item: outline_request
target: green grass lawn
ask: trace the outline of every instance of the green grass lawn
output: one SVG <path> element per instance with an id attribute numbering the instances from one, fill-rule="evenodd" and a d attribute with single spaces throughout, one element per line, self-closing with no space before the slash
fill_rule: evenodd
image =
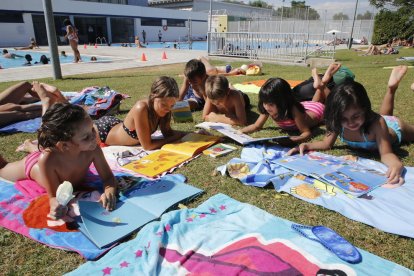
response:
<path id="1" fill-rule="evenodd" d="M 237 144 L 238 150 L 229 155 L 216 159 L 206 156 L 196 159 L 176 171 L 187 176 L 188 182 L 204 190 L 205 194 L 188 206 L 195 207 L 213 195 L 219 193 L 224 193 L 239 201 L 252 204 L 270 213 L 295 222 L 308 225 L 324 225 L 333 229 L 357 246 L 379 256 L 414 270 L 414 240 L 396 235 L 388 234 L 361 223 L 350 220 L 339 214 L 319 206 L 313 205 L 290 196 L 279 196 L 272 188 L 264 189 L 246 186 L 231 178 L 211 175 L 215 167 L 226 163 L 229 159 L 239 156 L 241 148 Z M 0 229 L 0 275 L 58 275 L 72 270 L 85 262 L 78 254 L 50 248 L 42 245 L 27 238 L 4 229 Z M 165 75 L 175 77 L 180 86 L 182 81 L 178 76 L 184 68 L 184 64 L 167 65 L 156 67 L 132 69 L 101 73 L 74 76 L 57 81 L 48 79 L 40 80 L 56 86 L 63 91 L 79 91 L 85 87 L 94 85 L 107 86 L 123 93 L 129 94 L 132 98 L 124 100 L 119 117 L 123 118 L 136 100 L 144 98 L 148 95 L 152 81 L 158 76 Z M 356 74 L 356 79 L 365 86 L 370 96 L 374 110 L 378 110 L 383 97 L 391 70 L 382 67 L 400 64 L 414 65 L 406 62 L 398 62 L 394 60 L 399 56 L 414 56 L 414 49 L 401 49 L 400 55 L 384 56 L 358 56 L 358 52 L 345 50 L 339 51 L 336 56 L 337 60 L 351 69 Z M 231 77 L 230 82 L 235 83 L 251 80 L 279 77 L 295 80 L 304 80 L 310 77 L 310 68 L 295 66 L 285 66 L 266 63 L 263 69 L 264 75 L 253 77 Z M 409 88 L 414 79 L 414 68 L 411 68 L 400 85 L 396 97 L 394 114 L 407 121 L 414 124 L 414 92 Z M 9 162 L 23 158 L 24 154 L 15 152 L 16 147 L 28 138 L 35 138 L 35 134 L 0 135 L 0 152 Z M 414 144 L 401 146 L 396 152 L 407 166 L 414 166 Z M 354 154 L 378 160 L 378 154 L 353 151 L 338 144 L 330 153 L 335 155 Z M 253 136 L 277 135 L 279 131 L 269 120 L 264 129 Z M 257 115 L 257 95 L 249 95 L 253 105 L 249 120 L 253 122 Z M 181 130 L 194 130 L 194 123 L 173 124 L 173 128 Z M 315 130 L 316 135 L 314 139 L 322 139 L 324 131 L 322 127 Z M 195 123 L 201 122 L 201 112 L 195 112 Z M 0 83 L 0 91 L 15 83 Z M 214 61 L 213 64 L 222 64 L 226 62 Z M 243 61 L 233 63 L 239 67 Z M 233 144 L 230 140 L 225 142 Z"/>

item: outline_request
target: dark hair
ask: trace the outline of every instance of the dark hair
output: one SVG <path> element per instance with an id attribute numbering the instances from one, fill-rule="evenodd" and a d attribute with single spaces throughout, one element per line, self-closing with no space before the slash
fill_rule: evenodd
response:
<path id="1" fill-rule="evenodd" d="M 25 57 L 25 58 L 28 62 L 32 61 L 32 56 L 30 54 L 26 54 Z"/>
<path id="2" fill-rule="evenodd" d="M 288 82 L 283 79 L 279 78 L 269 78 L 261 88 L 259 92 L 259 99 L 258 108 L 260 113 L 264 114 L 268 114 L 263 105 L 265 103 L 270 103 L 275 104 L 278 112 L 277 120 L 294 119 L 292 113 L 293 107 L 296 107 L 300 112 L 304 113 L 305 109 L 301 103 L 295 99 L 290 86 Z"/>
<path id="3" fill-rule="evenodd" d="M 76 126 L 89 115 L 86 112 L 82 107 L 68 103 L 56 103 L 49 108 L 42 117 L 42 123 L 37 133 L 39 145 L 39 149 L 54 148 L 59 141 L 70 141 L 74 135 Z"/>
<path id="4" fill-rule="evenodd" d="M 66 26 L 72 25 L 71 21 L 68 19 L 64 19 L 63 24 Z"/>
<path id="5" fill-rule="evenodd" d="M 215 100 L 225 98 L 228 93 L 229 88 L 229 84 L 228 80 L 225 76 L 215 75 L 213 76 L 209 76 L 206 81 L 205 88 L 206 94 L 209 99 Z"/>
<path id="6" fill-rule="evenodd" d="M 370 100 L 365 89 L 362 84 L 351 80 L 349 80 L 334 88 L 328 96 L 325 105 L 324 117 L 327 130 L 329 132 L 341 133 L 342 129 L 342 117 L 344 112 L 349 108 L 355 106 L 363 110 L 365 118 L 365 121 L 362 127 L 362 131 L 366 133 L 368 132 L 369 126 L 374 120 L 379 118 L 378 114 L 372 110 Z"/>
<path id="7" fill-rule="evenodd" d="M 40 63 L 44 64 L 48 64 L 49 60 L 46 56 L 47 55 L 41 55 L 40 59 Z"/>
<path id="8" fill-rule="evenodd" d="M 196 77 L 202 77 L 206 76 L 206 70 L 205 66 L 200 60 L 196 59 L 191 59 L 193 60 L 188 61 L 185 67 L 184 71 L 184 75 L 190 80 L 194 79 Z"/>
<path id="9" fill-rule="evenodd" d="M 8 52 L 8 50 L 7 49 L 3 49 L 3 54 L 7 54 Z"/>

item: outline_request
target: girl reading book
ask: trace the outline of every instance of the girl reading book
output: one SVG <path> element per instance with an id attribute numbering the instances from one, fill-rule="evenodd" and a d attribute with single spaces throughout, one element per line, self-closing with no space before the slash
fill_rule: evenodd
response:
<path id="1" fill-rule="evenodd" d="M 325 86 L 339 68 L 341 64 L 333 63 L 328 68 L 321 80 L 315 67 L 312 71 L 312 75 L 314 79 L 314 86 L 316 91 L 312 101 L 299 102 L 295 98 L 288 82 L 280 78 L 269 78 L 259 91 L 259 100 L 258 107 L 261 114 L 254 124 L 248 126 L 239 130 L 243 133 L 250 133 L 261 129 L 269 117 L 281 128 L 285 130 L 298 130 L 301 134 L 297 136 L 290 136 L 290 142 L 299 143 L 306 141 L 312 136 L 311 129 L 321 123 L 323 119 L 324 103 L 327 93 Z"/>
<path id="2" fill-rule="evenodd" d="M 394 100 L 395 94 L 399 84 L 407 70 L 407 66 L 399 66 L 394 68 L 389 78 L 387 90 L 380 109 L 380 115 L 371 109 L 371 103 L 364 87 L 360 83 L 354 82 L 347 82 L 335 88 L 327 98 L 325 113 L 325 120 L 327 132 L 323 140 L 310 143 L 303 143 L 289 151 L 288 155 L 297 152 L 301 154 L 308 150 L 327 150 L 333 146 L 338 136 L 340 137 L 341 141 L 354 148 L 360 148 L 368 150 L 378 150 L 380 154 L 382 162 L 388 166 L 387 176 L 389 184 L 396 184 L 388 187 L 397 187 L 405 182 L 401 175 L 403 168 L 403 164 L 393 152 L 392 145 L 398 145 L 402 142 L 410 142 L 414 141 L 414 126 L 406 123 L 393 115 Z"/>
<path id="3" fill-rule="evenodd" d="M 140 145 L 146 150 L 158 149 L 165 144 L 172 142 L 181 138 L 183 133 L 172 129 L 170 124 L 172 115 L 171 111 L 178 98 L 179 92 L 177 84 L 173 78 L 162 76 L 155 80 L 152 85 L 149 97 L 145 100 L 140 100 L 135 103 L 123 121 L 113 116 L 105 116 L 95 121 L 100 141 L 108 145 Z M 164 139 L 151 139 L 151 134 L 156 131 L 159 126 L 163 135 Z"/>
<path id="4" fill-rule="evenodd" d="M 50 209 L 49 216 L 53 219 L 58 219 L 64 216 L 68 210 L 66 206 L 60 205 L 56 198 L 56 194 L 59 184 L 65 181 L 71 182 L 75 189 L 84 185 L 89 166 L 93 163 L 103 183 L 104 192 L 99 199 L 107 210 L 111 210 L 115 207 L 117 183 L 108 165 L 100 147 L 97 146 L 95 129 L 89 116 L 82 107 L 66 103 L 56 103 L 47 110 L 42 118 L 42 123 L 38 133 L 38 150 L 31 153 L 20 161 L 8 162 L 0 156 L 0 176 L 11 181 L 17 181 L 17 185 L 22 185 L 38 191 L 47 193 L 49 197 Z"/>

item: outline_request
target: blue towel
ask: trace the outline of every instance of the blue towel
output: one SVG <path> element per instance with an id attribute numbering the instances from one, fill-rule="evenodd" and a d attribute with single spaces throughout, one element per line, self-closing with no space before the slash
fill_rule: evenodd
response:
<path id="1" fill-rule="evenodd" d="M 337 212 L 349 218 L 372 226 L 386 232 L 414 238 L 414 206 L 413 202 L 414 194 L 414 167 L 406 167 L 405 182 L 403 186 L 393 189 L 389 189 L 380 187 L 372 191 L 365 196 L 359 198 L 348 196 L 336 188 L 316 182 L 310 178 L 303 180 L 293 177 L 292 172 L 273 163 L 272 160 L 276 159 L 285 154 L 288 149 L 277 147 L 267 148 L 261 145 L 257 145 L 243 148 L 240 158 L 231 159 L 228 163 L 236 163 L 245 162 L 249 165 L 251 174 L 239 180 L 244 184 L 259 187 L 263 187 L 268 184 L 272 184 L 277 192 L 286 192 L 298 198 L 324 207 Z M 385 172 L 386 168 L 382 163 L 368 159 L 359 158 L 358 163 L 364 166 L 374 168 Z M 226 166 L 217 168 L 225 174 Z"/>
<path id="2" fill-rule="evenodd" d="M 414 273 L 403 267 L 360 249 L 362 256 L 362 262 L 355 264 L 349 264 L 339 258 L 320 244 L 310 240 L 291 229 L 292 222 L 272 215 L 254 206 L 239 202 L 223 194 L 219 194 L 212 197 L 195 209 L 186 209 L 169 212 L 162 216 L 160 221 L 155 221 L 147 225 L 140 231 L 135 239 L 119 245 L 97 261 L 86 263 L 67 275 L 262 275 L 315 275 L 319 274 L 332 275 L 407 275 Z"/>

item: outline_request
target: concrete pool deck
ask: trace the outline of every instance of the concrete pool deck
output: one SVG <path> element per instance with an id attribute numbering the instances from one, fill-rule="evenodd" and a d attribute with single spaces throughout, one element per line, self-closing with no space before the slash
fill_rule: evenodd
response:
<path id="1" fill-rule="evenodd" d="M 101 72 L 114 70 L 143 67 L 154 66 L 166 64 L 184 63 L 191 59 L 207 55 L 207 51 L 193 50 L 180 50 L 168 48 L 158 49 L 151 48 L 121 47 L 98 46 L 97 48 L 88 45 L 86 50 L 82 44 L 79 48 L 81 56 L 87 56 L 82 59 L 86 62 L 78 63 L 61 63 L 61 69 L 63 78 L 73 75 L 80 74 Z M 31 80 L 45 78 L 53 78 L 53 66 L 49 64 L 47 65 L 36 65 L 5 69 L 0 70 L 0 82 L 27 80 Z M 69 55 L 73 55 L 70 46 L 59 46 L 59 53 L 63 50 Z M 47 56 L 51 56 L 47 47 L 41 47 L 41 49 L 35 50 L 30 50 L 30 52 L 45 52 Z M 97 56 L 98 62 L 89 62 L 90 56 Z M 99 62 L 100 57 L 112 59 L 108 62 Z M 143 52 L 146 56 L 147 61 L 141 61 Z M 164 51 L 168 59 L 162 59 Z"/>

